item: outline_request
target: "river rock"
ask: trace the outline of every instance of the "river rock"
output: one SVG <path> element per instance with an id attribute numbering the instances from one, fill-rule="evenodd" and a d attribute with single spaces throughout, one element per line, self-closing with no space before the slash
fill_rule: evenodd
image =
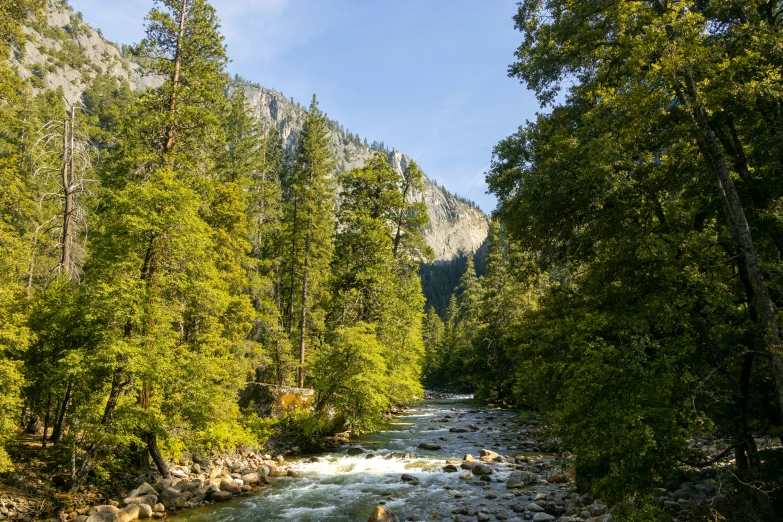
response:
<path id="1" fill-rule="evenodd" d="M 527 510 L 533 512 L 543 512 L 544 508 L 534 502 L 531 503 L 527 505 Z"/>
<path id="2" fill-rule="evenodd" d="M 537 482 L 538 478 L 535 474 L 527 471 L 516 471 L 510 475 L 506 482 L 506 487 L 509 489 L 514 489 L 523 487 Z"/>
<path id="3" fill-rule="evenodd" d="M 260 478 L 258 473 L 254 472 L 255 473 L 248 473 L 242 476 L 242 479 L 246 485 L 253 485 L 258 483 L 260 482 Z"/>
<path id="4" fill-rule="evenodd" d="M 86 522 L 113 522 L 115 514 L 108 512 L 97 512 L 87 517 Z"/>
<path id="5" fill-rule="evenodd" d="M 211 494 L 211 499 L 214 501 L 225 501 L 229 500 L 232 496 L 231 492 L 225 491 L 216 491 Z"/>
<path id="6" fill-rule="evenodd" d="M 480 464 L 475 465 L 471 471 L 475 475 L 479 476 L 492 474 L 494 470 L 492 467 L 487 464 L 483 463 L 478 463 Z"/>
<path id="7" fill-rule="evenodd" d="M 438 444 L 426 443 L 426 442 L 418 445 L 418 448 L 426 450 L 436 451 L 441 449 L 441 446 L 437 445 Z"/>
<path id="8" fill-rule="evenodd" d="M 384 506 L 378 505 L 373 512 L 369 518 L 367 522 L 397 522 L 397 518 L 395 514 Z"/>
<path id="9" fill-rule="evenodd" d="M 130 492 L 129 497 L 138 497 L 150 495 L 158 495 L 158 491 L 152 486 L 149 483 L 145 482 L 134 490 Z"/>
<path id="10" fill-rule="evenodd" d="M 233 480 L 228 478 L 224 478 L 220 483 L 220 490 L 224 492 L 228 492 L 232 494 L 237 494 L 241 493 L 241 486 Z"/>
<path id="11" fill-rule="evenodd" d="M 548 522 L 555 521 L 556 519 L 557 518 L 549 514 L 543 512 L 539 512 L 534 515 L 532 520 L 535 522 Z"/>
<path id="12" fill-rule="evenodd" d="M 458 468 L 453 464 L 448 464 L 442 468 L 444 472 L 450 473 L 457 472 L 458 470 Z"/>
<path id="13" fill-rule="evenodd" d="M 138 519 L 148 519 L 152 517 L 153 511 L 152 506 L 145 504 L 138 504 L 139 510 Z"/>
<path id="14" fill-rule="evenodd" d="M 480 463 L 473 461 L 465 461 L 461 463 L 460 467 L 463 469 L 467 470 L 471 470 Z"/>
<path id="15" fill-rule="evenodd" d="M 286 475 L 289 477 L 295 478 L 299 478 L 300 477 L 300 473 L 297 471 L 292 469 L 288 469 L 290 470 L 287 470 Z"/>
<path id="16" fill-rule="evenodd" d="M 157 503 L 158 496 L 154 494 L 149 494 L 147 495 L 123 498 L 123 502 L 127 505 L 132 504 L 143 504 L 153 506 Z"/>
<path id="17" fill-rule="evenodd" d="M 130 504 L 124 507 L 122 511 L 132 517 L 130 520 L 135 520 L 139 518 L 140 509 L 138 504 Z"/>
<path id="18" fill-rule="evenodd" d="M 490 462 L 499 457 L 499 454 L 493 451 L 485 449 L 480 450 L 480 460 L 486 462 Z"/>
<path id="19" fill-rule="evenodd" d="M 346 453 L 351 456 L 358 455 L 364 453 L 364 450 L 360 448 L 355 447 L 351 447 L 350 449 L 349 447 Z"/>

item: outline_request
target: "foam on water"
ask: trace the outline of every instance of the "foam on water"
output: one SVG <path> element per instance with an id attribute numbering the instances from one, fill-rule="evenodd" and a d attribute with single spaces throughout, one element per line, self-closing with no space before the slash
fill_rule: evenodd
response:
<path id="1" fill-rule="evenodd" d="M 446 473 L 441 470 L 447 459 L 460 458 L 466 453 L 477 453 L 482 448 L 498 447 L 498 431 L 489 430 L 487 417 L 493 417 L 492 427 L 512 418 L 513 413 L 505 410 L 476 410 L 468 395 L 453 398 L 425 401 L 417 408 L 399 416 L 389 429 L 365 437 L 350 446 L 363 448 L 367 453 L 351 456 L 339 452 L 323 455 L 320 461 L 311 463 L 304 459 L 289 461 L 287 465 L 301 474 L 295 479 L 284 477 L 275 479 L 264 493 L 239 498 L 229 503 L 212 505 L 185 512 L 172 520 L 194 522 L 217 521 L 221 522 L 246 521 L 299 521 L 304 522 L 366 520 L 375 505 L 382 501 L 398 515 L 399 520 L 432 520 L 436 513 L 448 516 L 456 498 L 479 501 L 490 489 L 502 494 L 501 483 L 496 481 L 483 485 L 467 484 L 459 478 L 460 473 Z M 448 433 L 449 427 L 466 426 L 473 423 L 484 425 L 480 432 L 460 434 Z M 443 446 L 439 451 L 429 451 L 416 448 L 423 442 L 433 443 Z M 410 474 L 420 481 L 419 486 L 401 482 L 401 474 Z M 510 471 L 498 466 L 494 477 L 502 480 Z M 447 417 L 460 422 L 442 425 L 432 421 Z M 416 459 L 402 459 L 401 455 L 408 452 L 416 453 Z M 366 458 L 369 452 L 376 454 L 375 458 Z"/>

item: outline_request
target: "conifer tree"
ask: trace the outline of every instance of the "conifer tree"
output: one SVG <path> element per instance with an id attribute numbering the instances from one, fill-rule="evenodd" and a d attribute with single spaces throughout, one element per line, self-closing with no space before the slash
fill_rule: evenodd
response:
<path id="1" fill-rule="evenodd" d="M 0 395 L 0 471 L 8 469 L 11 463 L 4 446 L 6 441 L 16 429 L 16 420 L 20 410 L 20 391 L 24 383 L 20 368 L 22 355 L 30 343 L 30 331 L 25 325 L 25 309 L 24 305 L 26 269 L 29 249 L 25 243 L 24 232 L 32 211 L 32 202 L 19 175 L 21 144 L 16 138 L 21 126 L 19 118 L 21 81 L 6 61 L 12 46 L 24 43 L 21 26 L 28 17 L 36 15 L 43 5 L 42 0 L 21 0 L 12 2 L 3 2 L 0 6 L 0 119 L 4 128 L 0 136 L 0 183 L 3 188 L 0 192 L 0 385 L 4 389 Z"/>
<path id="2" fill-rule="evenodd" d="M 212 428 L 232 421 L 238 410 L 231 398 L 247 374 L 248 353 L 255 349 L 245 340 L 254 314 L 245 289 L 246 273 L 243 264 L 248 249 L 246 203 L 241 181 L 249 176 L 237 156 L 220 167 L 226 145 L 224 118 L 227 77 L 223 69 L 227 60 L 214 9 L 203 0 L 164 0 L 148 14 L 147 38 L 139 48 L 153 59 L 153 69 L 166 78 L 162 86 L 145 92 L 136 102 L 121 127 L 114 159 L 105 165 L 104 176 L 108 202 L 94 246 L 93 269 L 96 311 L 107 327 L 100 346 L 106 366 L 114 359 L 111 383 L 100 425 L 124 437 L 140 437 L 162 475 L 169 474 L 156 445 L 158 435 L 168 435 L 170 425 L 184 423 L 193 430 L 183 432 L 187 437 L 200 433 L 208 437 Z M 133 387 L 135 399 L 129 401 L 126 387 Z"/>
<path id="3" fill-rule="evenodd" d="M 298 349 L 299 363 L 297 382 L 300 387 L 304 386 L 307 363 L 307 338 L 315 338 L 322 329 L 322 311 L 319 307 L 324 300 L 329 267 L 332 255 L 332 238 L 334 231 L 334 189 L 331 177 L 333 164 L 325 118 L 319 108 L 314 95 L 300 136 L 292 170 L 288 199 L 287 233 L 290 248 L 287 268 L 290 272 L 287 312 L 289 332 L 298 334 L 294 337 Z"/>

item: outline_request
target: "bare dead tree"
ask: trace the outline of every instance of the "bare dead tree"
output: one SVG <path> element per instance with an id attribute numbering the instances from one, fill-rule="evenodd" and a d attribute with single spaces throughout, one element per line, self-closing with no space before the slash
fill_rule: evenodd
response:
<path id="1" fill-rule="evenodd" d="M 32 148 L 33 177 L 39 188 L 38 202 L 40 215 L 40 222 L 33 235 L 31 263 L 28 275 L 28 294 L 32 288 L 39 248 L 45 248 L 45 259 L 51 259 L 53 264 L 45 270 L 44 285 L 48 283 L 56 274 L 63 273 L 69 281 L 79 280 L 85 250 L 84 245 L 87 236 L 86 199 L 97 180 L 90 177 L 92 170 L 92 157 L 96 149 L 84 132 L 77 124 L 77 110 L 84 110 L 80 95 L 72 104 L 66 100 L 67 115 L 60 120 L 51 120 L 41 127 L 38 138 Z"/>

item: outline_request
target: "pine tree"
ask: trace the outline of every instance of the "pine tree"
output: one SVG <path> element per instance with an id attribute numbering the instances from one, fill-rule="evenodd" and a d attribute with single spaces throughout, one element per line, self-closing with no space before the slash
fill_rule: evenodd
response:
<path id="1" fill-rule="evenodd" d="M 299 362 L 297 382 L 300 387 L 304 386 L 307 367 L 307 341 L 317 337 L 322 329 L 322 304 L 324 300 L 329 267 L 332 255 L 332 237 L 334 232 L 333 183 L 331 178 L 333 162 L 325 119 L 319 108 L 314 95 L 306 119 L 300 134 L 288 191 L 287 227 L 288 249 L 287 269 L 290 273 L 287 308 L 288 331 L 293 335 L 296 330 L 295 342 L 298 348 Z"/>
<path id="2" fill-rule="evenodd" d="M 106 326 L 100 347 L 104 366 L 114 359 L 113 378 L 98 429 L 114 431 L 131 442 L 139 436 L 163 476 L 168 473 L 157 446 L 157 436 L 168 436 L 172 424 L 189 426 L 182 436 L 209 435 L 211 429 L 234 422 L 238 409 L 231 399 L 248 372 L 247 354 L 255 349 L 245 339 L 252 323 L 253 309 L 246 293 L 244 261 L 248 250 L 246 204 L 241 181 L 248 176 L 239 154 L 227 159 L 224 118 L 226 102 L 223 92 L 228 80 L 223 68 L 227 60 L 214 9 L 203 0 L 183 1 L 165 0 L 148 14 L 147 38 L 139 48 L 155 58 L 153 69 L 166 78 L 161 87 L 144 92 L 122 124 L 114 158 L 105 165 L 104 176 L 108 202 L 94 246 L 92 282 L 97 313 Z M 135 398 L 130 400 L 126 387 L 133 386 Z M 86 458 L 81 477 L 90 464 Z"/>
<path id="3" fill-rule="evenodd" d="M 10 468 L 11 463 L 5 448 L 5 443 L 15 432 L 21 404 L 20 392 L 24 382 L 20 369 L 22 355 L 31 342 L 30 330 L 25 326 L 26 312 L 24 302 L 29 247 L 25 244 L 25 228 L 29 223 L 33 210 L 31 198 L 26 192 L 23 179 L 20 175 L 21 145 L 17 139 L 22 123 L 19 119 L 21 82 L 6 61 L 12 46 L 23 44 L 24 40 L 21 25 L 30 16 L 36 15 L 44 4 L 42 0 L 22 0 L 11 2 L 4 2 L 0 8 L 0 119 L 4 127 L 0 137 L 0 179 L 3 189 L 0 193 L 0 384 L 4 390 L 0 394 L 0 472 Z"/>

